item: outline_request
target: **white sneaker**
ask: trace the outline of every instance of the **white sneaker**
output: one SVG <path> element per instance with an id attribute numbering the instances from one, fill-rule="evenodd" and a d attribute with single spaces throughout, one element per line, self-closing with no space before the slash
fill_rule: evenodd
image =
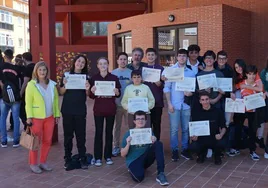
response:
<path id="1" fill-rule="evenodd" d="M 113 163 L 112 159 L 111 158 L 107 158 L 106 161 L 107 166 L 108 165 L 112 165 Z"/>
<path id="2" fill-rule="evenodd" d="M 260 157 L 254 152 L 251 152 L 250 155 L 252 160 L 257 161 L 259 161 Z"/>
<path id="3" fill-rule="evenodd" d="M 264 158 L 267 159 L 268 159 L 268 153 L 265 152 L 264 154 Z"/>
<path id="4" fill-rule="evenodd" d="M 206 158 L 211 158 L 212 156 L 212 149 L 208 149 L 207 152 Z"/>
<path id="5" fill-rule="evenodd" d="M 94 165 L 98 167 L 102 166 L 102 161 L 99 159 L 96 160 Z"/>

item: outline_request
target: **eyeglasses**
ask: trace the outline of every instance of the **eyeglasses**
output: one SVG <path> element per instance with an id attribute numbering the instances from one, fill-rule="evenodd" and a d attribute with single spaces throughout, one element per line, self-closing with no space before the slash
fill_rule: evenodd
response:
<path id="1" fill-rule="evenodd" d="M 223 61 L 227 59 L 228 58 L 218 58 L 218 61 Z"/>
<path id="2" fill-rule="evenodd" d="M 145 118 L 136 118 L 135 121 L 145 121 Z"/>

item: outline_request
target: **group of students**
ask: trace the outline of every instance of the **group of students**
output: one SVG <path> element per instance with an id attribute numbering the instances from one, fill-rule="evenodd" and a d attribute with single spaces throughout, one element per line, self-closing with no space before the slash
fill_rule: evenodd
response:
<path id="1" fill-rule="evenodd" d="M 245 119 L 248 119 L 248 146 L 251 158 L 256 161 L 260 158 L 256 153 L 256 141 L 265 151 L 264 157 L 268 159 L 268 149 L 265 145 L 263 140 L 264 124 L 267 120 L 267 106 L 254 110 L 247 111 L 243 114 L 225 112 L 225 98 L 231 98 L 235 100 L 259 92 L 264 92 L 264 97 L 268 97 L 268 60 L 265 68 L 259 76 L 256 66 L 248 65 L 241 59 L 237 59 L 234 63 L 234 69 L 227 63 L 228 57 L 226 51 L 221 51 L 216 54 L 209 50 L 200 58 L 199 53 L 201 48 L 197 45 L 189 45 L 188 50 L 180 49 L 177 54 L 177 63 L 172 68 L 183 68 L 185 77 L 195 77 L 210 74 L 214 74 L 218 77 L 232 78 L 234 83 L 233 92 L 214 91 L 212 87 L 200 90 L 197 82 L 195 92 L 177 91 L 175 82 L 168 82 L 163 67 L 156 63 L 157 51 L 149 47 L 145 52 L 146 63 L 142 62 L 144 51 L 140 48 L 134 48 L 132 52 L 132 63 L 128 64 L 128 55 L 124 52 L 118 53 L 117 58 L 118 69 L 108 72 L 109 62 L 108 58 L 102 57 L 97 60 L 97 67 L 99 72 L 91 77 L 88 76 L 88 62 L 86 57 L 82 55 L 74 57 L 69 71 L 64 73 L 61 81 L 58 85 L 48 78 L 48 68 L 44 62 L 39 62 L 35 65 L 31 78 L 24 75 L 25 96 L 27 118 L 24 120 L 26 125 L 31 127 L 32 132 L 42 138 L 42 143 L 40 159 L 40 164 L 38 166 L 37 151 L 30 151 L 30 167 L 34 173 L 40 173 L 44 170 L 51 171 L 52 169 L 46 162 L 52 138 L 54 123 L 60 118 L 60 111 L 58 105 L 58 91 L 63 97 L 61 112 L 63 121 L 65 160 L 64 168 L 68 169 L 72 162 L 73 137 L 76 136 L 79 160 L 82 169 L 88 169 L 88 162 L 86 152 L 86 121 L 87 109 L 86 104 L 87 96 L 94 100 L 93 114 L 95 123 L 94 154 L 93 165 L 100 167 L 104 158 L 107 165 L 113 165 L 112 157 L 120 155 L 126 158 L 126 163 L 133 180 L 140 182 L 144 177 L 144 170 L 156 160 L 158 173 L 156 180 L 162 185 L 169 185 L 164 173 L 164 160 L 163 145 L 161 141 L 161 120 L 165 95 L 167 101 L 170 129 L 170 146 L 172 154 L 171 161 L 177 161 L 180 156 L 188 160 L 193 158 L 193 153 L 197 153 L 197 163 L 203 163 L 209 150 L 213 151 L 216 164 L 220 166 L 222 154 L 226 149 L 229 156 L 234 156 L 239 154 L 242 147 L 242 135 Z M 124 136 L 120 145 L 120 137 L 121 127 L 127 124 L 129 129 L 147 127 L 152 127 L 152 145 L 130 145 L 131 138 L 128 131 Z M 1 100 L 1 121 L 2 147 L 7 147 L 6 132 L 6 126 L 3 122 L 7 115 L 9 108 L 12 108 L 14 123 L 14 147 L 18 146 L 19 137 L 17 124 L 18 120 L 15 106 L 22 102 Z M 20 75 L 14 71 L 16 65 L 11 64 L 12 57 L 5 52 L 5 62 L 1 72 L 1 87 L 4 92 L 11 85 L 8 79 L 11 74 Z M 189 136 L 189 121 L 210 121 L 210 136 Z M 128 112 L 128 98 L 148 98 L 148 112 L 138 111 L 134 114 Z M 95 95 L 96 90 L 95 81 L 115 81 L 114 96 L 103 96 Z M 86 75 L 85 89 L 66 89 L 67 79 L 68 74 L 82 74 Z M 142 67 L 161 70 L 161 79 L 153 83 L 142 80 Z M 179 125 L 181 125 L 181 150 L 179 156 Z M 103 149 L 103 132 L 105 128 L 105 145 Z M 24 91 L 21 89 L 21 97 Z"/>

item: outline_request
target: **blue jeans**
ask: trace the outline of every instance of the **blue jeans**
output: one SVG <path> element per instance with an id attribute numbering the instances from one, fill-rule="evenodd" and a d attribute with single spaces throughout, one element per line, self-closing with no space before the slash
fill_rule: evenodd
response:
<path id="1" fill-rule="evenodd" d="M 188 149 L 189 130 L 189 124 L 191 112 L 190 108 L 186 110 L 176 110 L 172 113 L 169 112 L 170 128 L 170 145 L 172 150 L 178 150 L 178 147 L 179 143 L 178 139 L 179 123 L 181 126 L 182 133 L 181 136 L 182 150 L 187 149 Z"/>
<path id="2" fill-rule="evenodd" d="M 9 110 L 11 109 L 13 115 L 14 127 L 13 135 L 14 139 L 14 143 L 18 143 L 20 138 L 20 122 L 19 118 L 20 108 L 20 102 L 16 102 L 11 104 L 5 103 L 2 99 L 0 102 L 1 113 L 0 122 L 1 136 L 2 134 L 1 142 L 7 142 L 7 134 L 6 125 L 6 121 L 8 114 Z"/>

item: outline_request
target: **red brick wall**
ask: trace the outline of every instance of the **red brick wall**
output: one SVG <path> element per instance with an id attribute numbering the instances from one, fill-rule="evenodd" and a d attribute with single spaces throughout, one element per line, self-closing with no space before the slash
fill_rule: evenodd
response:
<path id="1" fill-rule="evenodd" d="M 268 0 L 183 0 L 179 1 L 175 0 L 153 0 L 153 12 L 165 11 L 183 8 L 196 7 L 220 4 L 224 4 L 232 6 L 238 8 L 250 11 L 251 13 L 251 21 L 249 22 L 251 35 L 250 44 L 246 44 L 250 46 L 250 54 L 251 58 L 248 61 L 249 63 L 258 64 L 261 69 L 265 66 L 265 60 L 268 55 L 268 39 L 267 35 L 268 31 L 268 26 L 267 22 L 268 18 Z M 242 52 L 245 48 L 245 46 L 241 48 Z M 236 14 L 231 14 L 234 15 L 236 18 Z M 233 26 L 231 29 L 235 29 Z"/>
<path id="2" fill-rule="evenodd" d="M 131 31 L 132 33 L 132 47 L 138 46 L 144 48 L 153 47 L 153 28 L 156 27 L 185 24 L 198 23 L 198 43 L 200 46 L 202 55 L 207 49 L 213 50 L 216 52 L 220 50 L 224 47 L 231 50 L 233 49 L 229 47 L 233 45 L 235 50 L 241 40 L 236 40 L 238 34 L 240 36 L 244 39 L 243 45 L 251 42 L 249 34 L 242 31 L 245 29 L 250 30 L 250 27 L 246 24 L 241 24 L 241 27 L 237 28 L 233 35 L 229 30 L 223 29 L 223 26 L 228 23 L 233 24 L 228 27 L 235 27 L 235 24 L 243 19 L 250 21 L 250 13 L 240 9 L 229 7 L 223 8 L 223 5 L 214 5 L 212 6 L 196 7 L 184 9 L 160 12 L 132 17 L 117 21 L 111 24 L 108 28 L 109 35 L 108 38 L 108 52 L 110 61 L 113 61 L 115 56 L 113 35 L 116 34 Z M 235 51 L 233 56 L 244 56 L 249 54 L 249 50 L 247 50 L 241 54 L 240 51 Z M 172 14 L 176 17 L 174 22 L 168 22 L 168 14 Z M 230 16 L 224 16 L 224 14 L 234 13 L 233 10 L 238 15 L 234 17 Z M 122 28 L 121 30 L 116 30 L 116 24 L 121 24 Z M 111 63 L 111 68 L 113 67 L 113 63 Z M 224 22 L 222 18 L 226 19 Z M 222 38 L 225 37 L 226 41 Z"/>

